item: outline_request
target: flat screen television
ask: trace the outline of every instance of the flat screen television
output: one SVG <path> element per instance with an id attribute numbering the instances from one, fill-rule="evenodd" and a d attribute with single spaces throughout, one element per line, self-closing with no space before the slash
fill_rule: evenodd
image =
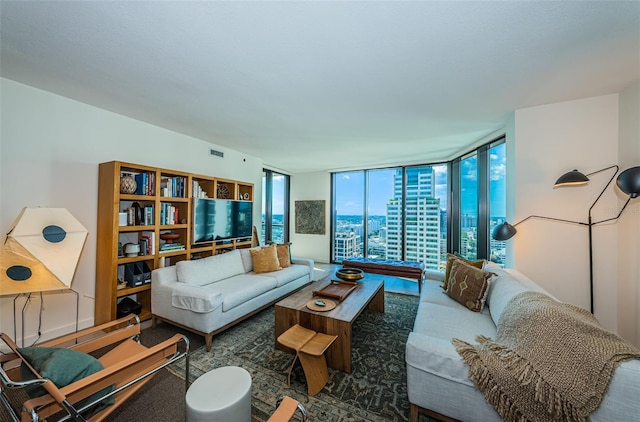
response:
<path id="1" fill-rule="evenodd" d="M 251 237 L 252 233 L 252 202 L 245 201 L 205 198 L 194 198 L 193 202 L 193 230 L 192 243 L 194 244 L 247 237 Z"/>

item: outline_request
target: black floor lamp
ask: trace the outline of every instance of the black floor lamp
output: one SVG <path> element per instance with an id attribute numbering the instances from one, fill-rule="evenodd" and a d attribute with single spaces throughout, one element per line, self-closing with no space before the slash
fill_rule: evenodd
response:
<path id="1" fill-rule="evenodd" d="M 510 224 L 506 221 L 495 228 L 492 236 L 495 240 L 502 241 L 508 240 L 516 234 L 517 229 L 514 227 L 531 218 L 549 220 L 569 223 L 587 226 L 589 231 L 590 298 L 590 311 L 594 313 L 593 284 L 593 252 L 592 227 L 598 224 L 618 219 L 631 199 L 636 198 L 640 195 L 640 166 L 630 168 L 619 174 L 616 183 L 620 190 L 629 196 L 627 200 L 617 216 L 604 220 L 593 222 L 591 214 L 593 208 L 604 193 L 615 177 L 619 170 L 619 166 L 614 165 L 585 175 L 577 170 L 571 171 L 561 176 L 556 182 L 554 187 L 583 185 L 589 182 L 589 176 L 612 169 L 616 169 L 614 173 L 588 210 L 588 222 L 583 222 L 535 215 L 531 215 L 513 225 Z"/>

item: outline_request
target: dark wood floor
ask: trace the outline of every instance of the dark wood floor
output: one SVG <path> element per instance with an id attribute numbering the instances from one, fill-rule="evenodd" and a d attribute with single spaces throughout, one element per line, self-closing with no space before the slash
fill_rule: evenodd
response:
<path id="1" fill-rule="evenodd" d="M 379 277 L 384 277 L 384 283 L 385 291 L 410 295 L 418 295 L 418 288 L 417 281 L 412 279 L 408 279 L 390 276 L 385 276 L 375 275 Z M 343 266 L 336 264 L 331 264 L 315 263 L 315 273 L 316 271 L 315 279 L 319 280 L 323 278 L 331 276 L 336 270 Z"/>

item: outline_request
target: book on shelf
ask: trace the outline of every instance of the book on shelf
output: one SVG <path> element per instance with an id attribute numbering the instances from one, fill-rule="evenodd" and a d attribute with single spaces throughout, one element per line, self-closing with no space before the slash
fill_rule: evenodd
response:
<path id="1" fill-rule="evenodd" d="M 186 178 L 182 176 L 168 177 L 170 176 L 163 176 L 161 179 L 161 196 L 166 197 L 174 197 L 185 198 L 185 186 Z"/>
<path id="2" fill-rule="evenodd" d="M 178 219 L 178 208 L 177 208 L 169 203 L 161 203 L 161 210 L 160 223 L 163 225 L 168 225 L 177 224 L 179 220 Z"/>
<path id="3" fill-rule="evenodd" d="M 141 234 L 141 239 L 148 239 L 147 254 L 151 255 L 155 254 L 155 232 L 153 231 L 142 231 Z"/>
<path id="4" fill-rule="evenodd" d="M 149 255 L 149 239 L 144 237 L 145 236 L 141 236 L 138 243 L 140 247 L 140 250 L 139 255 L 144 256 Z"/>
<path id="5" fill-rule="evenodd" d="M 192 186 L 192 197 L 197 198 L 207 198 L 208 196 L 207 192 L 203 190 L 198 181 L 194 180 L 193 179 Z"/>
<path id="6" fill-rule="evenodd" d="M 153 205 L 145 205 L 143 211 L 143 221 L 144 225 L 153 225 L 154 223 L 154 209 Z"/>
<path id="7" fill-rule="evenodd" d="M 148 196 L 154 195 L 154 185 L 155 173 L 148 173 L 144 172 L 135 175 L 135 180 L 137 185 L 135 193 L 137 195 L 150 195 Z"/>
<path id="8" fill-rule="evenodd" d="M 167 243 L 160 246 L 160 252 L 169 252 L 185 250 L 185 246 L 183 244 L 177 243 L 173 243 L 169 244 Z"/>

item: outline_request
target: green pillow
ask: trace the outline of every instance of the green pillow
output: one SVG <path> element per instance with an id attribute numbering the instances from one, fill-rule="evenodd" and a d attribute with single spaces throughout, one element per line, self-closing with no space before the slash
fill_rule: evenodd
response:
<path id="1" fill-rule="evenodd" d="M 59 388 L 63 387 L 97 372 L 105 368 L 98 360 L 91 355 L 65 348 L 49 347 L 26 347 L 17 349 L 27 361 L 42 377 L 50 380 Z M 79 402 L 75 407 L 78 409 L 87 404 L 113 391 L 114 386 L 111 385 Z M 112 405 L 116 401 L 112 396 L 89 410 L 89 414 L 93 414 L 108 405 Z M 47 394 L 43 387 L 35 386 L 27 389 L 28 395 L 32 398 Z M 21 365 L 21 375 L 23 380 L 30 380 L 36 378 L 26 366 Z"/>

